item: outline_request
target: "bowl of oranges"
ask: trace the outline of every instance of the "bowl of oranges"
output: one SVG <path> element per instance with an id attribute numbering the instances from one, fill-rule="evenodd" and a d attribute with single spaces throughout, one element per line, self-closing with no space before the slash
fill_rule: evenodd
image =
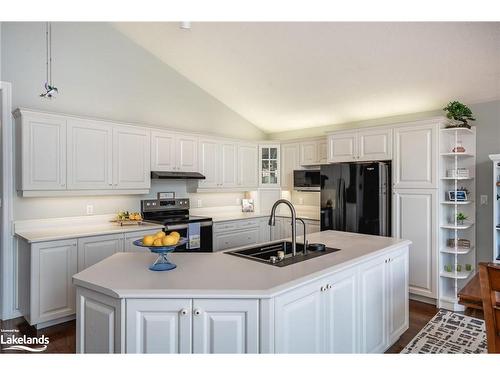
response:
<path id="1" fill-rule="evenodd" d="M 164 271 L 176 268 L 176 265 L 170 262 L 167 257 L 167 254 L 174 251 L 176 247 L 186 244 L 187 240 L 186 238 L 181 237 L 179 233 L 174 231 L 167 234 L 164 231 L 160 231 L 153 235 L 147 235 L 133 242 L 136 246 L 149 248 L 150 251 L 159 255 L 156 261 L 148 268 L 153 271 Z"/>

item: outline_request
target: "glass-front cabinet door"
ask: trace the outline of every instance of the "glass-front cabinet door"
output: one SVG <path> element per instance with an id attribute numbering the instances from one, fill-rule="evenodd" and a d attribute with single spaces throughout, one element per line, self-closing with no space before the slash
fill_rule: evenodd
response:
<path id="1" fill-rule="evenodd" d="M 259 185 L 262 187 L 280 187 L 280 164 L 279 160 L 280 146 L 272 144 L 265 144 L 259 146 Z"/>

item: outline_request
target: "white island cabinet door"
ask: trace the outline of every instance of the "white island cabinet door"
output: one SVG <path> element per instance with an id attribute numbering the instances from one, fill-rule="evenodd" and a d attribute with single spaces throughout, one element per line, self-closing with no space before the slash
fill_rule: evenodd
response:
<path id="1" fill-rule="evenodd" d="M 126 311 L 127 321 L 126 326 L 126 353 L 174 353 L 183 354 L 191 352 L 192 324 L 192 299 L 129 299 L 126 303 Z"/>
<path id="2" fill-rule="evenodd" d="M 359 327 L 358 286 L 356 269 L 349 269 L 327 278 L 326 293 L 324 293 L 326 304 L 325 312 L 326 316 L 325 321 L 327 326 L 326 331 L 326 352 L 331 353 L 355 353 L 359 351 L 358 345 Z"/>
<path id="3" fill-rule="evenodd" d="M 259 353 L 259 301 L 251 299 L 195 299 L 193 302 L 193 353 L 213 353 L 217 354 L 234 353 L 238 354 L 247 353 Z"/>
<path id="4" fill-rule="evenodd" d="M 173 171 L 177 169 L 176 156 L 176 148 L 175 135 L 171 133 L 158 131 L 151 131 L 151 171 Z"/>
<path id="5" fill-rule="evenodd" d="M 387 273 L 388 279 L 388 302 L 389 312 L 388 316 L 389 320 L 388 326 L 389 338 L 390 343 L 395 342 L 409 326 L 409 307 L 408 303 L 409 299 L 408 284 L 408 254 L 405 250 L 404 252 L 399 252 L 389 256 Z"/>
<path id="6" fill-rule="evenodd" d="M 114 188 L 119 189 L 150 189 L 150 174 L 151 170 L 150 165 L 150 134 L 149 130 L 133 127 L 123 126 L 118 126 L 113 129 L 113 158 Z"/>
<path id="7" fill-rule="evenodd" d="M 368 262 L 360 266 L 360 297 L 361 319 L 361 353 L 383 353 L 387 344 L 387 295 L 386 290 L 387 286 L 386 267 L 386 258 L 382 257 Z"/>
<path id="8" fill-rule="evenodd" d="M 61 240 L 32 244 L 32 261 L 31 318 L 30 324 L 35 324 L 52 320 L 70 315 L 75 312 L 75 290 L 72 284 L 72 276 L 77 273 L 77 245 L 76 240 Z"/>
<path id="9" fill-rule="evenodd" d="M 279 296 L 275 300 L 275 353 L 325 353 L 325 326 L 323 297 L 325 281 L 324 281 L 311 283 Z"/>
<path id="10" fill-rule="evenodd" d="M 41 114 L 23 114 L 22 123 L 22 190 L 66 190 L 66 121 L 63 117 Z"/>
<path id="11" fill-rule="evenodd" d="M 394 188 L 437 188 L 437 171 L 438 167 L 437 146 L 437 132 L 435 124 L 411 127 L 406 126 L 394 129 L 394 159 L 393 176 Z"/>
<path id="12" fill-rule="evenodd" d="M 123 252 L 123 234 L 116 234 L 114 235 L 108 235 L 88 237 L 78 239 L 78 270 L 79 272 L 118 252 Z"/>
<path id="13" fill-rule="evenodd" d="M 89 189 L 99 190 L 112 188 L 112 126 L 103 122 L 99 122 L 87 120 L 69 119 L 67 127 L 67 146 L 68 168 L 67 173 L 68 189 L 72 190 Z"/>

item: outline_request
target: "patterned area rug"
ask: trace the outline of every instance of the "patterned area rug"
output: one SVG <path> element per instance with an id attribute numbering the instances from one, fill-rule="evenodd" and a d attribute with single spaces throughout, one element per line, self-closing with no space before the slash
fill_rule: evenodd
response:
<path id="1" fill-rule="evenodd" d="M 444 310 L 440 310 L 402 351 L 401 353 L 410 354 L 425 354 L 430 353 L 453 354 L 478 354 L 487 352 L 487 346 L 484 320 L 474 318 Z"/>

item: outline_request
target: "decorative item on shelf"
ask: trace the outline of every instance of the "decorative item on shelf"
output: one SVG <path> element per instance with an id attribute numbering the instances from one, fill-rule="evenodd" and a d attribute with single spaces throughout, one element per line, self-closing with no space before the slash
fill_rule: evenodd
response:
<path id="1" fill-rule="evenodd" d="M 469 239 L 464 239 L 458 238 L 459 239 L 451 238 L 447 240 L 447 247 L 453 248 L 457 247 L 456 248 L 470 249 L 471 244 Z"/>
<path id="2" fill-rule="evenodd" d="M 448 191 L 448 200 L 451 201 L 459 201 L 463 202 L 464 201 L 468 201 L 469 191 L 465 188 L 462 187 L 456 190 Z"/>
<path id="3" fill-rule="evenodd" d="M 132 243 L 136 246 L 149 248 L 150 251 L 158 254 L 158 256 L 154 263 L 149 268 L 151 271 L 167 271 L 176 268 L 176 265 L 170 262 L 167 257 L 167 254 L 174 251 L 176 247 L 186 244 L 188 240 L 180 236 L 179 232 L 172 232 L 167 235 L 164 231 L 159 231 L 154 236 L 150 235 L 144 236 L 143 240 L 137 240 Z"/>
<path id="4" fill-rule="evenodd" d="M 453 153 L 465 153 L 466 149 L 463 147 L 462 142 L 463 141 L 459 140 L 458 139 L 457 144 L 452 150 Z"/>
<path id="5" fill-rule="evenodd" d="M 451 120 L 449 124 L 445 127 L 450 128 L 457 128 L 461 127 L 470 129 L 472 127 L 468 123 L 468 121 L 474 121 L 476 120 L 473 116 L 472 112 L 469 107 L 464 104 L 457 101 L 451 101 L 446 107 L 442 109 L 447 112 L 446 117 Z"/>
<path id="6" fill-rule="evenodd" d="M 457 272 L 461 272 L 462 270 L 462 265 L 461 264 L 457 264 L 456 266 L 456 270 Z"/>
<path id="7" fill-rule="evenodd" d="M 444 271 L 447 272 L 452 272 L 452 268 L 451 265 L 447 264 L 445 265 L 444 266 Z"/>
<path id="8" fill-rule="evenodd" d="M 460 212 L 456 214 L 456 218 L 457 224 L 462 225 L 463 225 L 465 220 L 467 220 L 468 217 L 464 214 L 461 212 Z"/>
<path id="9" fill-rule="evenodd" d="M 454 178 L 468 178 L 469 176 L 469 169 L 465 168 L 457 168 L 455 169 L 448 169 L 446 173 L 447 177 Z"/>
<path id="10" fill-rule="evenodd" d="M 242 212 L 254 212 L 254 200 L 252 199 L 243 199 L 241 200 L 242 204 Z"/>
<path id="11" fill-rule="evenodd" d="M 470 264 L 466 264 L 465 266 L 465 270 L 468 272 L 472 271 L 472 265 Z"/>

